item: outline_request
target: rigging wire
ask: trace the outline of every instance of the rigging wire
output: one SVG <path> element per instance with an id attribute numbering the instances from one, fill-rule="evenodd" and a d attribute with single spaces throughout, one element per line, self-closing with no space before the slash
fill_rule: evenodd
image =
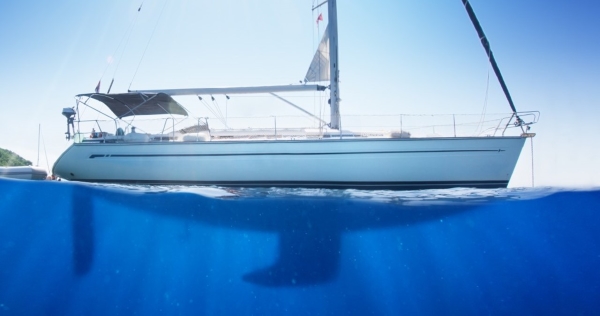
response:
<path id="1" fill-rule="evenodd" d="M 326 105 L 325 99 L 328 97 L 323 93 L 322 92 L 319 98 L 319 116 L 324 122 L 325 108 L 325 103 Z M 322 132 L 322 128 L 327 124 L 319 124 L 319 128 Z"/>
<path id="2" fill-rule="evenodd" d="M 117 64 L 113 73 L 112 80 L 107 93 L 109 93 L 115 78 L 121 62 L 125 53 L 127 47 L 130 39 L 133 32 L 134 26 L 136 25 L 141 9 L 143 5 L 143 0 L 138 8 L 135 18 L 130 25 L 124 34 L 122 38 L 114 52 L 109 58 L 114 58 L 117 54 L 124 40 L 125 43 L 121 57 L 118 60 Z M 101 81 L 108 69 L 112 64 L 112 60 L 109 61 L 102 74 L 100 80 Z"/>
<path id="3" fill-rule="evenodd" d="M 198 97 L 200 101 L 215 117 L 216 118 L 225 126 L 228 128 L 229 128 L 226 123 L 222 116 L 213 109 L 212 106 L 205 101 L 199 96 Z"/>
<path id="4" fill-rule="evenodd" d="M 533 137 L 530 137 L 531 153 L 531 171 L 532 187 L 534 187 L 534 156 Z"/>
<path id="5" fill-rule="evenodd" d="M 45 157 L 48 170 L 50 172 L 51 170 L 49 166 L 48 158 L 46 149 L 45 142 L 43 136 L 43 134 L 41 134 L 41 124 L 40 126 L 40 133 L 43 146 L 44 150 Z M 38 159 L 39 162 L 39 157 Z M 39 154 L 37 155 L 39 156 Z"/>
<path id="6" fill-rule="evenodd" d="M 312 6 L 313 10 L 311 10 L 312 14 L 312 20 L 316 23 L 313 24 L 312 41 L 312 52 L 316 52 L 321 42 L 320 23 L 318 22 L 323 21 L 319 18 L 322 14 L 322 10 L 320 8 L 321 4 L 315 7 L 317 0 L 313 0 Z M 326 98 L 322 93 L 318 92 L 313 92 L 313 113 L 317 113 L 316 112 L 318 106 L 319 112 L 318 117 L 322 120 L 320 121 L 315 121 L 320 131 L 325 126 L 321 123 L 324 119 L 324 108 L 325 104 L 324 99 Z M 317 73 L 321 73 L 320 68 Z M 319 62 L 319 68 L 321 65 Z M 316 43 L 315 39 L 318 41 Z M 315 34 L 317 35 L 315 38 Z"/>
<path id="7" fill-rule="evenodd" d="M 135 71 L 130 83 L 129 86 L 128 90 L 129 90 L 135 78 L 147 51 L 152 39 L 155 32 L 163 14 L 166 6 L 169 2 L 169 0 L 166 0 L 161 10 L 158 18 L 150 37 L 145 48 L 138 64 Z"/>
<path id="8" fill-rule="evenodd" d="M 485 92 L 484 103 L 482 111 L 480 115 L 479 123 L 477 126 L 475 133 L 477 135 L 480 133 L 484 122 L 487 110 L 488 101 L 489 93 L 489 88 L 490 76 L 489 67 L 488 65 L 488 70 L 486 84 L 486 88 Z"/>
<path id="9" fill-rule="evenodd" d="M 480 116 L 480 122 L 476 129 L 475 134 L 477 135 L 482 132 L 481 129 L 482 129 L 483 121 L 484 121 L 487 109 L 489 93 L 490 73 L 490 69 L 492 61 L 491 58 L 491 49 L 488 45 L 486 52 L 488 56 L 488 60 L 486 64 L 487 66 L 487 72 L 486 87 L 485 94 L 484 103 L 481 115 Z"/>
<path id="10" fill-rule="evenodd" d="M 316 113 L 317 101 L 317 93 L 315 92 L 313 92 L 313 113 Z M 315 50 L 315 36 L 314 27 L 313 25 L 312 38 L 312 42 L 311 40 L 312 46 L 312 52 L 316 51 Z M 315 15 L 314 10 L 311 10 L 312 18 L 313 21 L 315 19 Z M 313 0 L 312 7 L 314 7 L 316 0 Z M 319 118 L 321 118 L 321 116 L 319 113 Z"/>
<path id="11" fill-rule="evenodd" d="M 143 4 L 143 0 L 137 11 L 136 17 L 132 23 L 131 27 L 130 25 L 130 30 L 128 30 L 127 40 L 126 41 L 123 50 L 123 55 L 124 55 L 130 39 L 133 32 L 133 28 L 135 25 L 140 14 Z M 116 73 L 118 69 L 123 58 L 120 58 L 118 62 L 113 73 L 113 80 L 116 75 Z M 119 48 L 118 46 L 116 51 L 115 49 L 115 55 L 118 48 Z"/>
<path id="12" fill-rule="evenodd" d="M 226 126 L 227 126 L 225 119 L 224 119 L 225 117 L 222 112 L 220 108 L 220 106 L 214 97 L 211 94 L 211 99 L 213 103 L 216 110 L 220 116 L 222 121 L 223 121 Z"/>
<path id="13" fill-rule="evenodd" d="M 221 120 L 217 114 L 218 113 L 215 113 L 213 109 L 199 96 L 198 97 L 200 101 L 213 115 L 214 116 L 218 119 Z"/>

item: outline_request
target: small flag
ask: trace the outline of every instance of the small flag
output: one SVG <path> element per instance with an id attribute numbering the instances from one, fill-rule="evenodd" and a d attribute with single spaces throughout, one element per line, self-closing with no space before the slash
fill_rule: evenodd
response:
<path id="1" fill-rule="evenodd" d="M 95 93 L 99 93 L 101 82 L 101 80 L 100 80 L 97 85 L 95 89 Z"/>
<path id="2" fill-rule="evenodd" d="M 319 21 L 323 21 L 323 18 L 322 13 L 320 13 L 316 21 L 317 25 L 319 22 Z"/>

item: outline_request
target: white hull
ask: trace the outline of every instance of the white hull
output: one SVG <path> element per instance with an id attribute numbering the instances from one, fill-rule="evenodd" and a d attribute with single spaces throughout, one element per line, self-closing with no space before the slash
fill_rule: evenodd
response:
<path id="1" fill-rule="evenodd" d="M 16 167 L 0 167 L 0 177 L 28 180 L 45 180 L 47 176 L 46 170 L 42 168 L 30 166 L 18 166 Z"/>
<path id="2" fill-rule="evenodd" d="M 414 189 L 464 187 L 494 188 L 507 186 L 525 141 L 523 137 L 469 137 L 471 138 L 340 139 L 278 141 L 240 141 L 119 143 L 74 143 L 55 163 L 52 173 L 67 180 L 120 183 L 180 184 L 236 186 L 268 186 L 385 189 Z"/>

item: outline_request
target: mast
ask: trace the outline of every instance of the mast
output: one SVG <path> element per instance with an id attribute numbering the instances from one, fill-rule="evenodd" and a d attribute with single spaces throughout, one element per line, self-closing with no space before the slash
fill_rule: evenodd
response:
<path id="1" fill-rule="evenodd" d="M 36 166 L 39 166 L 39 162 L 40 148 L 40 144 L 41 128 L 41 124 L 39 124 L 38 127 L 38 148 L 37 159 Z"/>
<path id="2" fill-rule="evenodd" d="M 330 113 L 331 117 L 330 120 L 330 128 L 335 129 L 340 129 L 340 119 L 339 104 L 340 100 L 339 81 L 339 71 L 338 48 L 338 38 L 337 15 L 337 9 L 336 0 L 328 0 L 328 15 L 329 23 L 328 27 L 329 35 L 330 65 Z"/>
<path id="3" fill-rule="evenodd" d="M 495 73 L 504 93 L 511 108 L 514 114 L 516 115 L 517 111 L 510 94 L 502 75 L 491 50 L 490 44 L 468 0 L 462 0 L 462 1 L 473 24 L 477 32 L 483 46 L 487 54 L 492 67 Z M 520 118 L 517 115 L 517 121 L 521 122 Z"/>

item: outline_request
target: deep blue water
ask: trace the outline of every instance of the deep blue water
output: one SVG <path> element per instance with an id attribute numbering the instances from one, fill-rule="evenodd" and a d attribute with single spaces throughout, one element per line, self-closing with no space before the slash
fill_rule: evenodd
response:
<path id="1" fill-rule="evenodd" d="M 400 192 L 279 189 L 227 189 L 213 188 L 100 186 L 60 182 L 32 182 L 0 179 L 0 315 L 255 315 L 278 314 L 301 315 L 429 315 L 538 314 L 590 315 L 600 313 L 600 191 L 516 190 L 476 190 L 464 189 Z"/>

